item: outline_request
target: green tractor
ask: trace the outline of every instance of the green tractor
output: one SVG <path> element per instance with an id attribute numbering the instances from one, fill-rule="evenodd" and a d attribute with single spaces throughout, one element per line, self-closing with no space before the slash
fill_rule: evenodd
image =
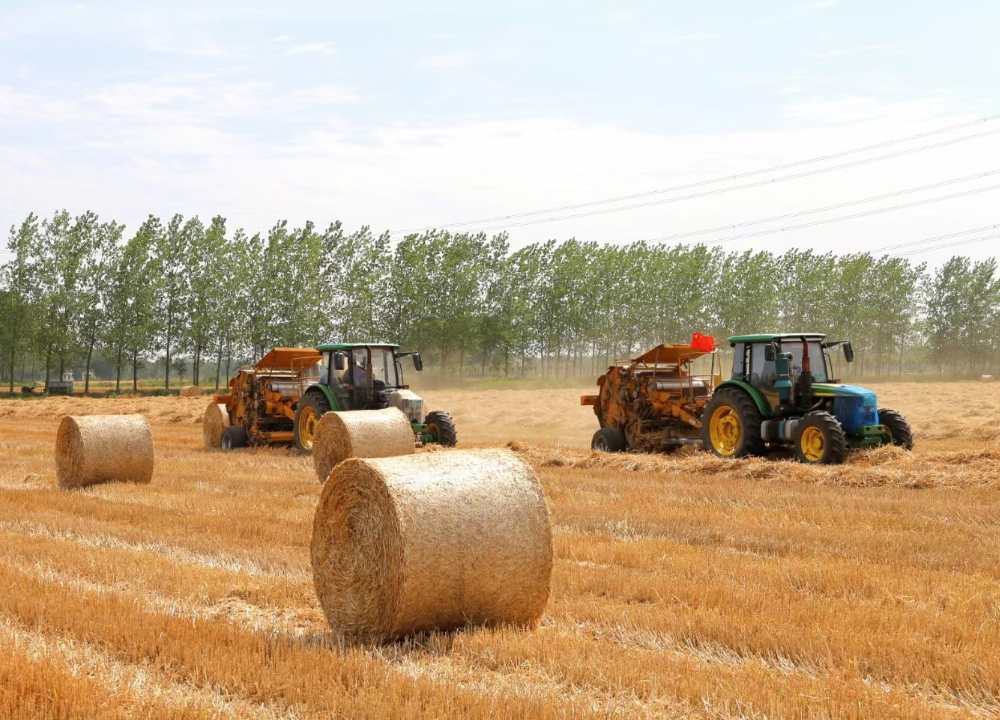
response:
<path id="1" fill-rule="evenodd" d="M 328 411 L 376 410 L 395 406 L 409 418 L 416 441 L 452 447 L 457 444 L 456 425 L 451 415 L 443 411 L 433 411 L 425 414 L 424 401 L 403 382 L 402 358 L 412 357 L 414 369 L 420 371 L 424 368 L 419 352 L 400 352 L 398 345 L 385 343 L 332 343 L 315 347 L 322 358 L 318 365 L 318 381 L 307 388 L 295 406 L 294 415 L 294 443 L 299 450 L 310 453 L 320 417 Z"/>
<path id="2" fill-rule="evenodd" d="M 892 444 L 912 450 L 913 439 L 910 427 L 901 414 L 893 410 L 878 407 L 876 394 L 868 389 L 835 381 L 829 350 L 839 346 L 847 363 L 854 360 L 850 341 L 827 342 L 825 334 L 808 333 L 804 334 L 763 334 L 730 337 L 729 342 L 735 353 L 731 378 L 717 386 L 702 415 L 701 427 L 703 447 L 721 457 L 741 457 L 765 454 L 770 446 L 791 448 L 800 461 L 812 464 L 835 464 L 844 462 L 850 449 Z"/>

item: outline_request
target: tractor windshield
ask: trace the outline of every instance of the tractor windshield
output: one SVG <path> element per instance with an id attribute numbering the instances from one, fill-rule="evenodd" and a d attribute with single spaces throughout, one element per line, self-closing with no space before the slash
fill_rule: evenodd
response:
<path id="1" fill-rule="evenodd" d="M 815 382 L 823 383 L 828 381 L 826 363 L 821 343 L 817 341 L 812 341 L 808 343 L 809 349 L 810 371 Z M 781 351 L 791 355 L 791 373 L 794 380 L 802 371 L 803 348 L 801 340 L 782 341 Z"/>
<path id="2" fill-rule="evenodd" d="M 359 386 L 364 385 L 370 373 L 373 387 L 397 387 L 397 383 L 395 362 L 391 349 L 370 347 L 371 359 L 369 367 L 369 348 L 357 348 L 353 351 L 354 363 L 355 384 Z"/>

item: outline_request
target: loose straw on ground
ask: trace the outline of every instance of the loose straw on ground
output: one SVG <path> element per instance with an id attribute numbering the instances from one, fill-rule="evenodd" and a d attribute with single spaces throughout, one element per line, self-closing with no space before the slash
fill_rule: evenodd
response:
<path id="1" fill-rule="evenodd" d="M 473 451 L 449 451 L 379 459 L 348 459 L 332 471 L 322 493 L 315 518 L 311 550 L 314 581 L 319 600 L 336 635 L 348 642 L 381 641 L 423 631 L 453 629 L 469 624 L 534 626 L 543 613 L 549 596 L 553 556 L 550 516 L 539 480 L 529 466 L 505 449 Z"/>
<path id="2" fill-rule="evenodd" d="M 323 483 L 337 464 L 351 457 L 378 458 L 413 454 L 415 450 L 414 434 L 409 421 L 397 407 L 374 411 L 370 410 L 341 412 L 328 412 L 323 415 L 318 425 L 312 451 L 314 465 L 319 481 Z"/>
<path id="3" fill-rule="evenodd" d="M 221 441 L 223 433 L 230 423 L 227 409 L 225 404 L 212 402 L 207 407 L 203 419 L 203 438 L 206 449 L 219 449 L 221 445 Z"/>
<path id="4" fill-rule="evenodd" d="M 152 438 L 149 426 L 143 415 L 118 415 L 114 416 L 65 416 L 59 426 L 56 439 L 57 476 L 60 487 L 75 488 L 104 482 L 121 481 L 149 483 L 152 477 L 154 458 Z"/>

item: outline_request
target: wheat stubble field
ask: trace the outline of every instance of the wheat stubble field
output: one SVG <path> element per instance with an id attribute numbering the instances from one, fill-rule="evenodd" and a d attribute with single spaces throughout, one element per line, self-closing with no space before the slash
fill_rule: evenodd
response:
<path id="1" fill-rule="evenodd" d="M 426 392 L 429 405 L 453 410 L 463 446 L 511 444 L 540 474 L 553 514 L 557 558 L 548 612 L 537 630 L 475 629 L 380 647 L 336 647 L 312 589 L 308 544 L 319 489 L 309 460 L 285 451 L 207 452 L 201 448 L 202 399 L 0 401 L 0 717 L 299 718 L 577 717 L 752 718 L 922 718 L 996 717 L 1000 701 L 1000 385 L 968 384 L 877 385 L 881 403 L 909 415 L 919 444 L 912 456 L 889 448 L 857 456 L 844 468 L 807 468 L 789 462 L 721 461 L 699 452 L 670 457 L 596 456 L 585 450 L 596 423 L 574 390 Z M 152 423 L 157 462 L 152 485 L 105 485 L 71 493 L 55 489 L 53 444 L 59 416 L 66 413 L 145 412 Z"/>

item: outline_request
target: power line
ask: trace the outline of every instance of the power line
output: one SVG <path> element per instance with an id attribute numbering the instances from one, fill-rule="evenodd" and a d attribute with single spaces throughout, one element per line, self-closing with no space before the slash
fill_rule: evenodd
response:
<path id="1" fill-rule="evenodd" d="M 863 165 L 934 149 L 1000 133 L 999 128 L 968 136 L 938 142 L 929 145 L 897 151 L 883 155 L 848 162 L 837 165 L 731 186 L 623 206 L 586 211 L 553 218 L 544 218 L 477 228 L 479 231 L 502 230 L 518 227 L 614 213 L 721 194 L 740 190 L 769 185 Z"/>
<path id="2" fill-rule="evenodd" d="M 799 211 L 727 225 L 704 229 L 684 232 L 656 238 L 657 241 L 666 241 L 731 230 L 763 223 L 776 221 L 848 207 L 938 188 L 987 177 L 1000 173 L 1000 169 L 966 176 L 930 184 L 844 202 L 826 206 Z"/>
<path id="3" fill-rule="evenodd" d="M 892 206 L 885 208 L 878 208 L 842 216 L 782 227 L 741 234 L 704 243 L 706 245 L 716 245 L 742 239 L 784 232 L 869 216 L 912 207 L 949 200 L 993 190 L 1000 189 L 1000 184 L 963 191 L 947 195 Z M 651 242 L 659 241 L 663 238 L 651 238 Z"/>
<path id="4" fill-rule="evenodd" d="M 992 230 L 1000 228 L 1000 224 L 995 224 L 956 232 L 915 241 L 911 241 L 872 249 L 867 251 L 872 254 L 920 245 L 970 234 Z"/>
<path id="5" fill-rule="evenodd" d="M 1000 238 L 1000 233 L 989 235 L 981 237 L 950 243 L 943 244 L 902 253 L 893 254 L 889 257 L 905 257 L 917 255 L 927 252 L 952 247 L 971 244 L 993 239 Z"/>
<path id="6" fill-rule="evenodd" d="M 732 181 L 838 158 L 903 143 L 974 126 L 994 121 L 1000 118 L 999 114 L 964 123 L 958 124 L 921 133 L 852 149 L 741 173 L 644 192 L 531 211 L 496 216 L 467 221 L 456 222 L 405 229 L 396 232 L 402 234 L 434 229 L 441 229 L 497 222 L 584 208 L 592 206 L 625 201 Z M 997 132 L 989 131 L 907 151 L 900 154 L 921 151 L 976 138 Z M 871 162 L 896 156 L 896 153 L 864 161 Z M 841 166 L 834 166 L 823 171 L 850 167 L 852 163 Z M 740 186 L 732 189 L 740 189 L 745 186 Z"/>

